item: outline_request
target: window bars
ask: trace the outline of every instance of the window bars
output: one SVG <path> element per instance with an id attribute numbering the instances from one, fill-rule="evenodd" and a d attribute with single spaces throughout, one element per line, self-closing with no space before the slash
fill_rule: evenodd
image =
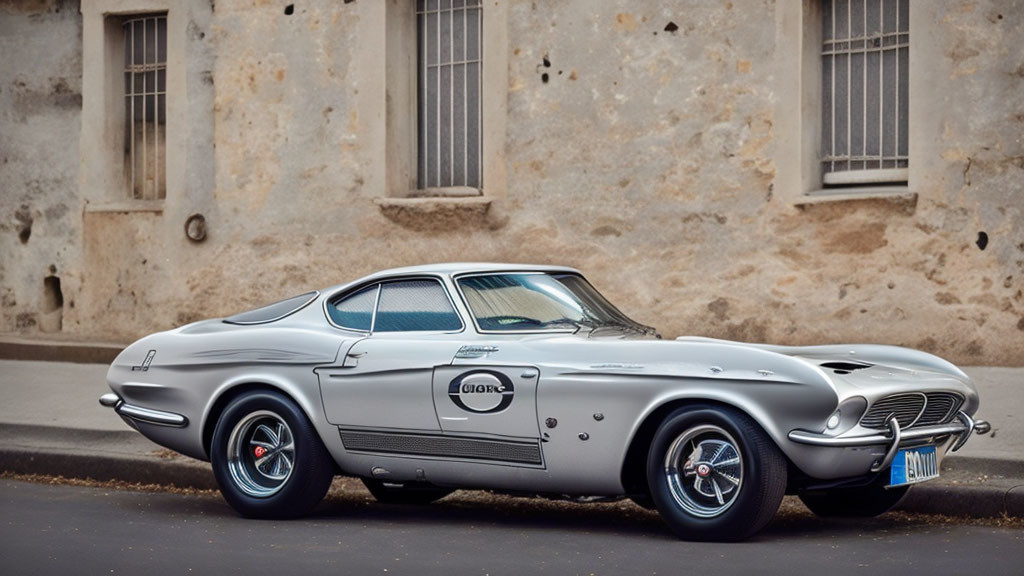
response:
<path id="1" fill-rule="evenodd" d="M 152 200 L 165 198 L 166 192 L 165 174 L 166 170 L 165 156 L 167 31 L 166 15 L 147 15 L 123 19 L 123 35 L 125 94 L 125 177 L 130 197 L 134 199 Z"/>
<path id="2" fill-rule="evenodd" d="M 822 95 L 822 141 L 823 183 L 827 185 L 882 183 L 906 183 L 908 170 L 909 0 L 825 0 L 823 4 Z"/>
<path id="3" fill-rule="evenodd" d="M 482 15 L 481 0 L 417 0 L 418 60 L 417 86 L 418 90 L 418 188 L 470 187 L 479 189 L 482 185 L 481 148 L 482 120 L 481 116 L 482 70 Z"/>

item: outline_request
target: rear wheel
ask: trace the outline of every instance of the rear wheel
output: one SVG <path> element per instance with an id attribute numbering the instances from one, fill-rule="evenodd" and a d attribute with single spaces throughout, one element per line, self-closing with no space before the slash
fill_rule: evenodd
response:
<path id="1" fill-rule="evenodd" d="M 322 499 L 330 485 L 334 473 L 332 460 L 306 416 L 291 400 L 277 392 L 261 391 L 242 395 L 227 406 L 216 426 L 211 447 L 211 459 L 214 475 L 225 500 L 243 516 L 259 518 L 283 518 L 300 516 L 307 513 Z"/>
<path id="2" fill-rule="evenodd" d="M 811 491 L 800 494 L 800 499 L 814 514 L 824 517 L 859 517 L 863 518 L 878 516 L 888 511 L 897 505 L 909 491 L 910 486 L 905 486 L 886 489 L 882 482 L 862 487 L 835 489 L 823 491 Z"/>
<path id="3" fill-rule="evenodd" d="M 426 505 L 449 495 L 453 490 L 422 483 L 410 483 L 398 484 L 386 483 L 380 480 L 368 478 L 362 478 L 363 483 L 378 502 L 389 504 L 416 505 Z"/>
<path id="4" fill-rule="evenodd" d="M 690 540 L 738 541 L 747 538 L 769 522 L 780 505 L 786 486 L 786 461 L 774 443 L 751 418 L 733 409 L 706 405 L 679 408 L 666 418 L 654 436 L 648 455 L 647 474 L 651 496 L 661 516 L 680 538 Z"/>

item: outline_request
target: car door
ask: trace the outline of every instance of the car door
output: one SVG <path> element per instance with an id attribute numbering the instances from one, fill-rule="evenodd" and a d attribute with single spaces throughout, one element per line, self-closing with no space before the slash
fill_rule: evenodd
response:
<path id="1" fill-rule="evenodd" d="M 434 278 L 417 278 L 385 282 L 366 287 L 329 306 L 333 321 L 368 329 L 366 336 L 355 343 L 336 365 L 318 369 L 322 397 L 328 421 L 341 427 L 388 429 L 408 431 L 440 431 L 432 395 L 432 381 L 435 367 L 449 363 L 464 343 L 464 326 L 442 284 Z"/>
<path id="2" fill-rule="evenodd" d="M 446 432 L 485 436 L 497 436 L 536 440 L 540 437 L 536 411 L 536 400 L 539 369 L 529 365 L 503 364 L 500 359 L 470 358 L 481 349 L 490 350 L 487 355 L 500 355 L 500 346 L 467 346 L 461 349 L 452 365 L 435 367 L 433 378 L 433 398 L 441 428 Z"/>

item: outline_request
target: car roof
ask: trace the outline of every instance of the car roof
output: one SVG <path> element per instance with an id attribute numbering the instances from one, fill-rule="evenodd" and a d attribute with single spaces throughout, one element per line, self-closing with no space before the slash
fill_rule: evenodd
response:
<path id="1" fill-rule="evenodd" d="M 441 263 L 395 268 L 382 270 L 354 281 L 334 286 L 324 291 L 331 294 L 339 289 L 387 278 L 406 276 L 425 275 L 437 275 L 450 277 L 470 273 L 507 272 L 566 272 L 579 274 L 580 272 L 574 268 L 562 266 L 523 264 L 472 262 L 459 262 L 455 263 Z"/>

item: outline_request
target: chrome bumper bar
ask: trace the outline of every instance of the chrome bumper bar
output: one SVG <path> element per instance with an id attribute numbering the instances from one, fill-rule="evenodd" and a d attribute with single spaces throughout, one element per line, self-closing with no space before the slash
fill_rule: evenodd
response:
<path id="1" fill-rule="evenodd" d="M 974 420 L 962 411 L 957 414 L 957 420 L 946 424 L 916 428 L 904 431 L 900 427 L 895 418 L 889 418 L 888 423 L 889 433 L 849 437 L 837 437 L 801 430 L 793 430 L 787 435 L 790 440 L 798 443 L 828 447 L 855 447 L 879 445 L 888 445 L 888 449 L 884 457 L 871 468 L 871 472 L 878 472 L 890 465 L 902 442 L 931 438 L 936 436 L 953 435 L 959 436 L 950 450 L 957 451 L 962 447 L 973 433 L 986 434 L 992 429 L 989 423 L 983 420 Z"/>
<path id="2" fill-rule="evenodd" d="M 175 427 L 184 427 L 188 424 L 188 420 L 185 416 L 174 413 L 149 409 L 127 404 L 114 393 L 109 393 L 99 397 L 99 402 L 102 406 L 113 408 L 118 415 L 135 421 L 157 425 Z"/>

